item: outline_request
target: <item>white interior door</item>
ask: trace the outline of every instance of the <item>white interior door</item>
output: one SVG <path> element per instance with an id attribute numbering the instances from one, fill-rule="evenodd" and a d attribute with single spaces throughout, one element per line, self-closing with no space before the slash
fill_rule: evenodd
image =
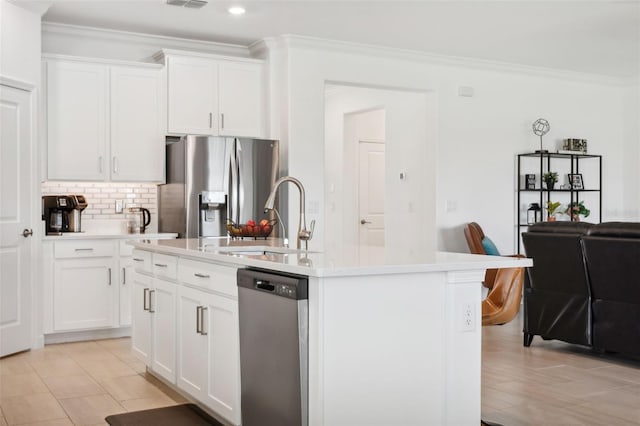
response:
<path id="1" fill-rule="evenodd" d="M 32 187 L 31 180 L 32 113 L 31 92 L 0 85 L 0 316 L 0 357 L 30 348 L 31 334 L 31 301 L 30 280 L 31 261 L 30 256 L 31 246 L 30 231 Z"/>
<path id="2" fill-rule="evenodd" d="M 384 143 L 360 141 L 359 146 L 359 184 L 358 188 L 359 196 L 359 242 L 360 246 L 384 246 L 384 210 L 385 188 L 385 147 Z"/>

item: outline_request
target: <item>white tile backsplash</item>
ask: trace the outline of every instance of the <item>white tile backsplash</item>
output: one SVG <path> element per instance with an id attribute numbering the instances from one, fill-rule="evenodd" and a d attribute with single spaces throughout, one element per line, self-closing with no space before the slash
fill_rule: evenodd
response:
<path id="1" fill-rule="evenodd" d="M 84 195 L 87 200 L 88 206 L 82 213 L 83 227 L 86 221 L 97 220 L 125 220 L 125 214 L 115 214 L 115 201 L 119 199 L 124 200 L 125 208 L 134 206 L 148 208 L 151 214 L 151 222 L 147 232 L 157 232 L 157 185 L 149 183 L 112 183 L 90 182 L 58 182 L 48 181 L 41 184 L 42 195 L 79 194 Z"/>

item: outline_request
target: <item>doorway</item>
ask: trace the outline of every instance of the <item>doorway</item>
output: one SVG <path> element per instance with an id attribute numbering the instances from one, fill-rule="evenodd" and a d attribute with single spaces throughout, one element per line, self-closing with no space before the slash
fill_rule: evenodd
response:
<path id="1" fill-rule="evenodd" d="M 329 250 L 363 252 L 362 248 L 378 245 L 400 249 L 405 252 L 435 248 L 435 186 L 436 107 L 434 92 L 357 87 L 338 83 L 325 85 L 325 248 Z M 370 152 L 375 144 L 383 148 L 375 152 Z M 409 223 L 414 225 L 409 233 L 405 232 Z"/>

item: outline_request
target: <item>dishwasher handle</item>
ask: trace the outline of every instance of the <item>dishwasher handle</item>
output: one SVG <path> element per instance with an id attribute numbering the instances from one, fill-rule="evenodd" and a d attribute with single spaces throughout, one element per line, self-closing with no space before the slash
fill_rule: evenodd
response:
<path id="1" fill-rule="evenodd" d="M 255 281 L 255 288 L 260 290 L 272 292 L 275 291 L 275 285 L 271 284 L 269 281 L 257 279 Z"/>

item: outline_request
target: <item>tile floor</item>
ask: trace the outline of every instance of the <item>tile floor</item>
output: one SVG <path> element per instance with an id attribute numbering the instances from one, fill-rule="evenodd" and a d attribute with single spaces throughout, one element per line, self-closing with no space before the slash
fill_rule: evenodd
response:
<path id="1" fill-rule="evenodd" d="M 13 425 L 54 426 L 77 425 L 106 425 L 104 419 L 107 415 L 176 404 L 186 401 L 152 377 L 147 377 L 143 364 L 132 356 L 130 350 L 130 338 L 116 339 L 54 345 L 49 345 L 42 349 L 22 353 L 0 359 L 0 426 Z"/>
<path id="2" fill-rule="evenodd" d="M 609 354 L 601 354 L 579 346 L 535 338 L 530 348 L 522 347 L 521 318 L 506 325 L 483 328 L 482 394 L 482 419 L 507 426 L 530 425 L 606 425 L 611 426 L 640 425 L 640 360 Z M 80 425 L 105 425 L 104 417 L 111 414 L 176 404 L 185 400 L 144 372 L 144 365 L 130 354 L 130 339 L 117 339 L 54 345 L 0 359 L 0 426 L 12 425 L 53 426 Z"/>
<path id="3" fill-rule="evenodd" d="M 505 326 L 489 326 L 483 328 L 482 392 L 482 419 L 507 426 L 530 425 L 601 425 L 613 426 L 640 425 L 640 358 L 630 358 L 615 354 L 602 354 L 588 348 L 555 341 L 544 341 L 537 335 L 528 349 L 522 346 L 522 321 L 520 317 Z"/>

